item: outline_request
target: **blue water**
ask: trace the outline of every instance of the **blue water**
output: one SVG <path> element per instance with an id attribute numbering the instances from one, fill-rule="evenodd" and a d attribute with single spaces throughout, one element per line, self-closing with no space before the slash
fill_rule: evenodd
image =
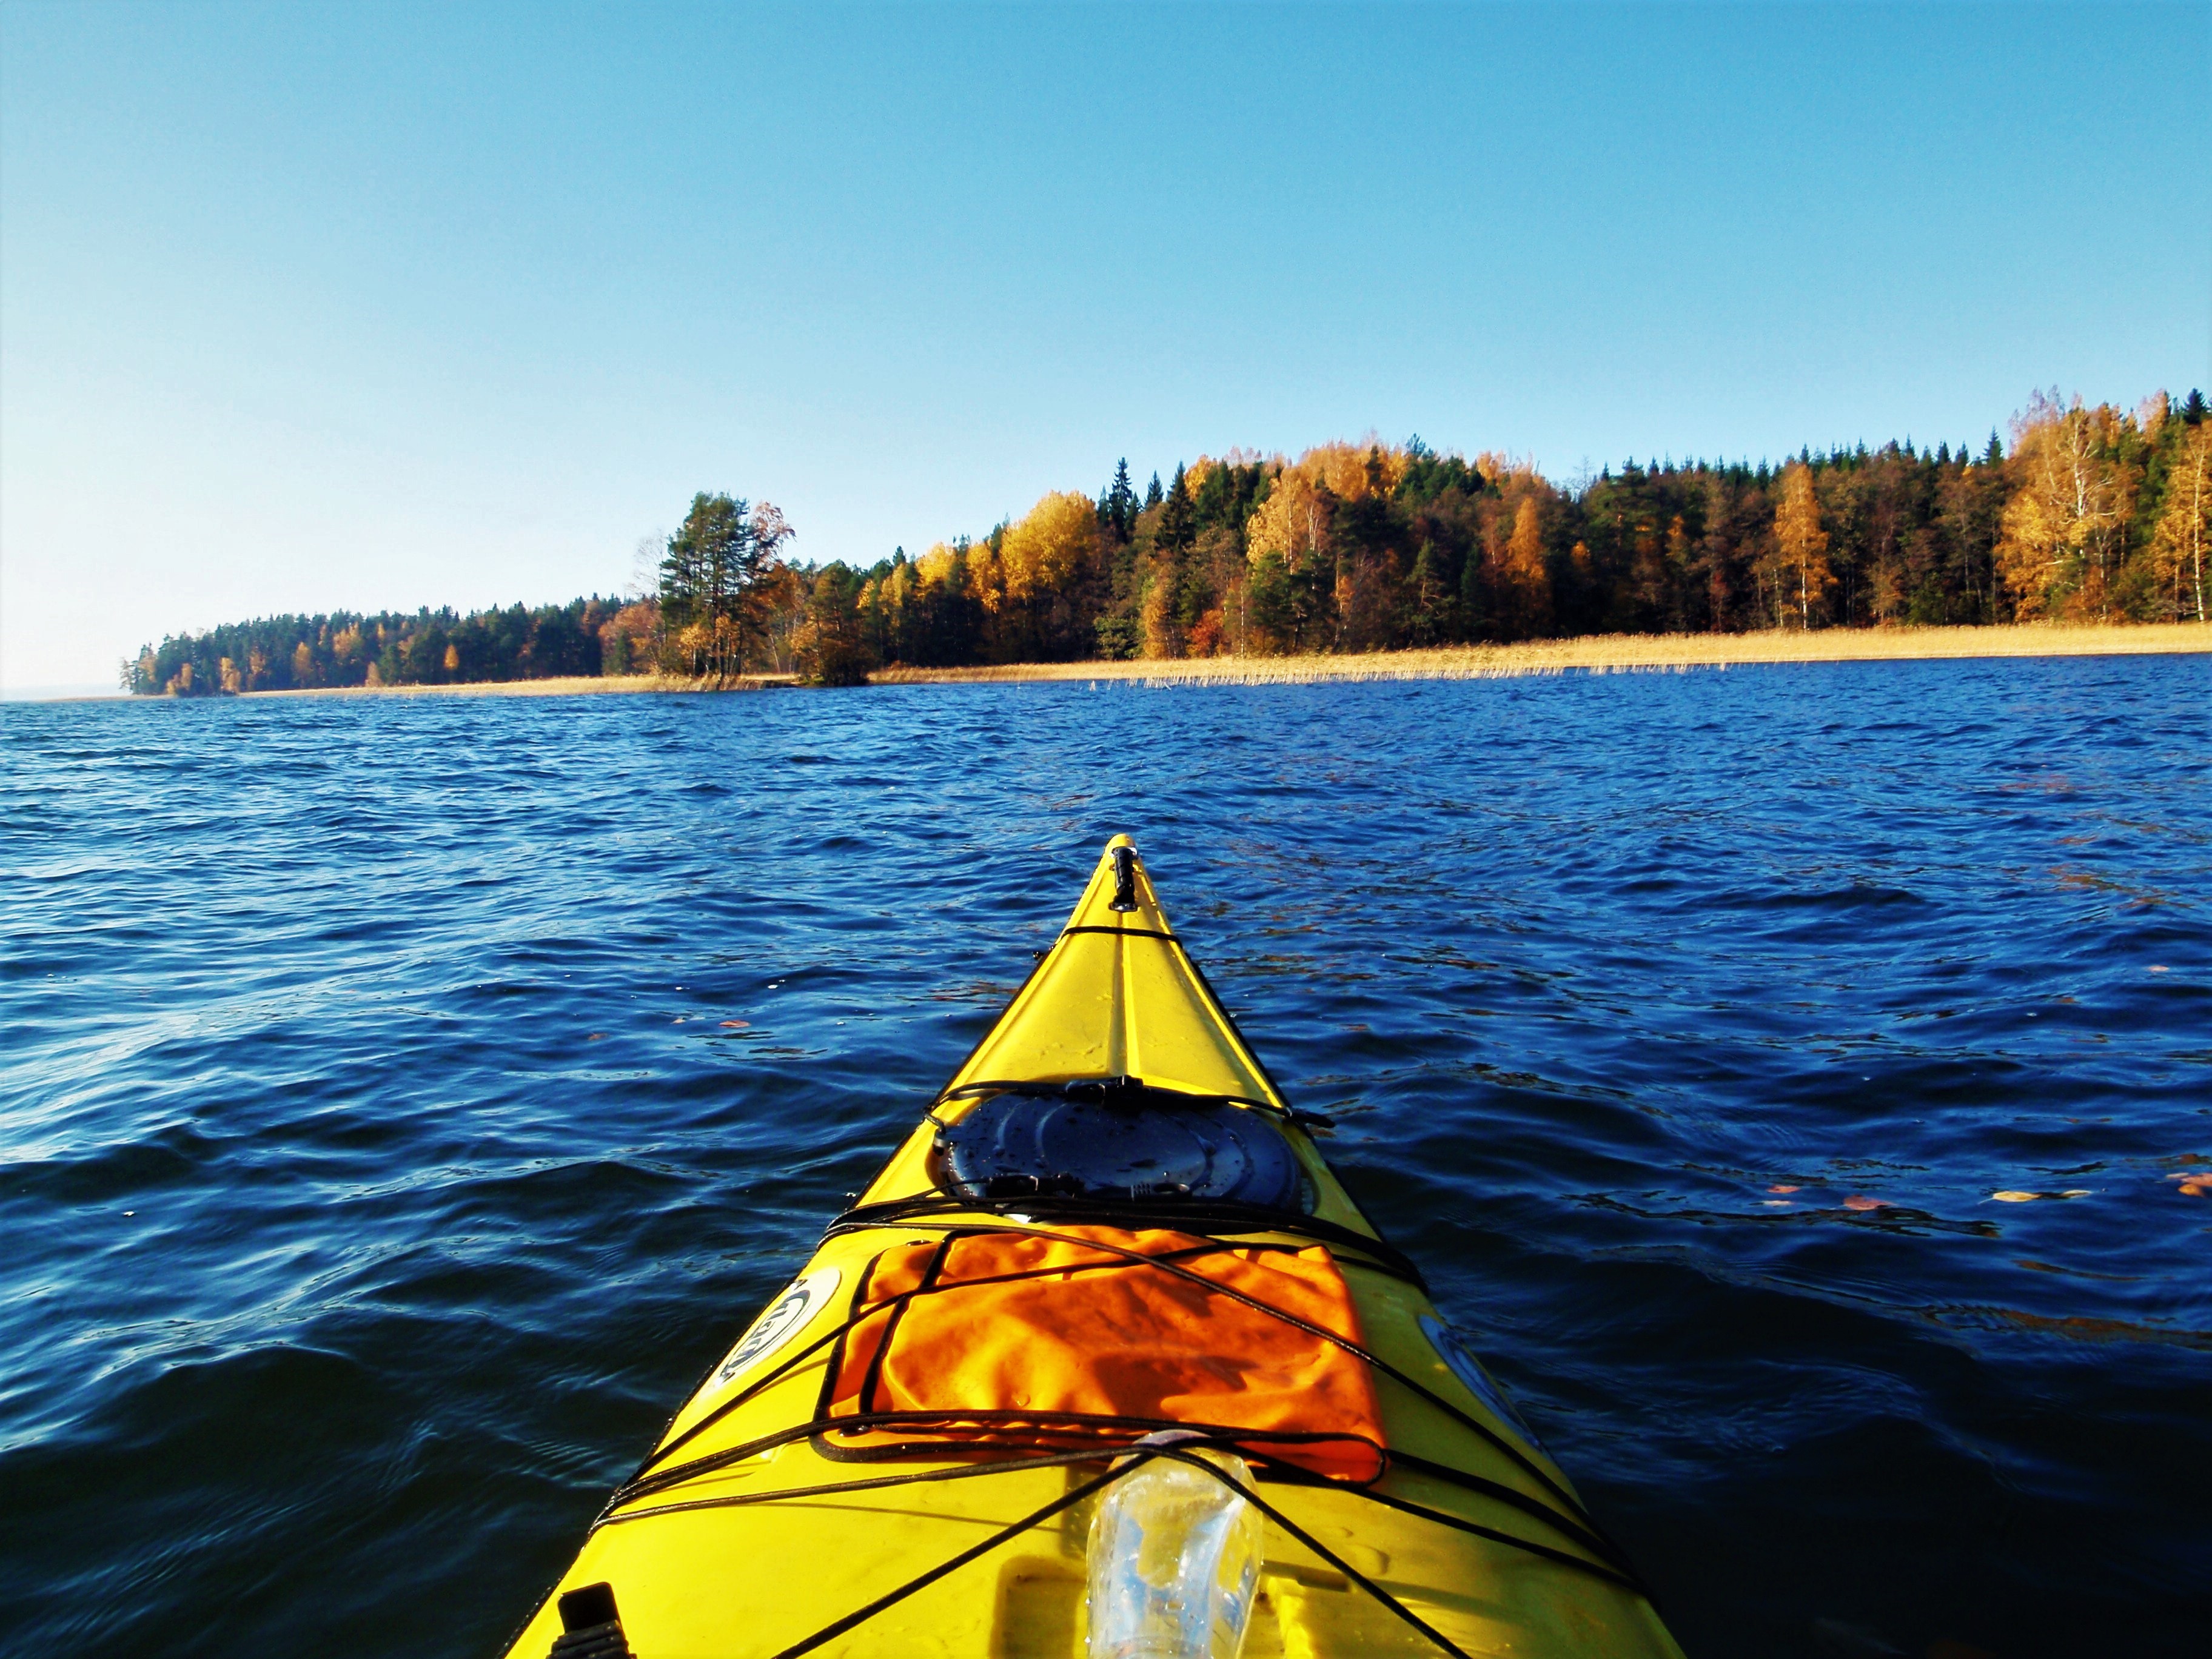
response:
<path id="1" fill-rule="evenodd" d="M 2212 1194 L 2181 1191 L 2212 1148 L 2212 658 L 1820 666 L 1439 684 L 1183 690 L 996 685 L 700 697 L 304 700 L 5 707 L 0 735 L 0 1650 L 28 1655 L 491 1654 L 565 1563 L 602 1496 L 901 1134 L 1049 940 L 1109 833 L 1136 835 L 1174 917 L 1293 1098 L 1339 1121 L 1328 1152 L 1641 1565 L 1692 1656 L 2201 1653 L 2212 1559 Z"/>

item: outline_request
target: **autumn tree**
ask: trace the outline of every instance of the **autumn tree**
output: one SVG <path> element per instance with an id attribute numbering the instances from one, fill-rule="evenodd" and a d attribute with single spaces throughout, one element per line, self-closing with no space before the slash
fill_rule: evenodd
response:
<path id="1" fill-rule="evenodd" d="M 1540 637 L 1551 632 L 1553 617 L 1552 583 L 1544 556 L 1540 510 L 1534 490 L 1522 494 L 1514 514 L 1512 530 L 1505 543 L 1501 566 L 1504 606 L 1514 633 L 1522 637 Z"/>
<path id="2" fill-rule="evenodd" d="M 1782 481 L 1782 499 L 1775 512 L 1773 530 L 1776 548 L 1774 568 L 1780 603 L 1796 609 L 1799 628 L 1810 629 L 1812 608 L 1834 583 L 1827 556 L 1830 538 L 1822 526 L 1811 468 L 1801 460 L 1785 467 Z"/>
<path id="3" fill-rule="evenodd" d="M 833 562 L 815 574 L 804 600 L 804 614 L 791 635 L 791 654 L 794 671 L 805 684 L 826 686 L 864 685 L 875 660 L 864 633 L 859 603 L 864 583 L 860 574 L 841 562 Z"/>
<path id="4" fill-rule="evenodd" d="M 1098 568 L 1101 537 L 1092 501 L 1079 492 L 1054 492 L 1043 496 L 1028 514 L 985 545 L 983 603 L 998 624 L 1002 654 L 1061 656 L 1080 648 L 1087 618 L 1078 614 Z"/>
<path id="5" fill-rule="evenodd" d="M 688 673 L 727 677 L 743 672 L 748 649 L 763 641 L 769 629 L 783 548 L 793 533 L 777 508 L 766 501 L 755 506 L 728 495 L 698 493 L 682 526 L 670 538 L 660 568 L 660 600 L 673 665 Z"/>
<path id="6" fill-rule="evenodd" d="M 1252 619 L 1262 648 L 1310 650 L 1324 642 L 1322 634 L 1333 604 L 1334 579 L 1333 544 L 1330 538 L 1334 500 L 1326 488 L 1305 470 L 1286 467 L 1279 472 L 1245 527 Z"/>
<path id="7" fill-rule="evenodd" d="M 1726 630 L 1766 625 L 1975 623 L 2028 618 L 2207 620 L 2207 405 L 2194 392 L 2183 400 L 2154 396 L 2132 412 L 2039 396 L 2012 425 L 2013 444 L 1853 447 L 1785 463 L 1634 462 L 1564 487 L 1505 453 L 1443 454 L 1417 441 L 1320 444 L 1292 460 L 1235 451 L 1190 461 L 1140 497 L 1122 461 L 1101 495 L 1048 495 L 1022 520 L 839 575 L 785 562 L 789 529 L 772 507 L 702 493 L 677 535 L 648 538 L 659 595 L 480 611 L 264 617 L 165 639 L 118 666 L 134 694 L 204 696 L 270 689 L 621 674 L 653 664 L 715 676 L 788 664 L 819 679 L 854 656 L 926 666 L 1026 659 L 1370 648 L 1587 631 Z"/>
<path id="8" fill-rule="evenodd" d="M 2106 406 L 2087 410 L 2078 398 L 2064 404 L 2054 395 L 2039 394 L 2014 424 L 2014 442 L 2009 467 L 2014 487 L 2004 511 L 1994 560 L 2022 619 L 2051 617 L 2103 620 L 2108 614 L 2111 577 L 2118 553 L 2127 481 L 2111 451 L 2119 417 Z"/>

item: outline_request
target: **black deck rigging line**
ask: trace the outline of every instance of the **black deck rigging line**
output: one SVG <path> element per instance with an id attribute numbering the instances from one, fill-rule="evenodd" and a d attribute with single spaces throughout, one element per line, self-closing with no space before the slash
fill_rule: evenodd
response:
<path id="1" fill-rule="evenodd" d="M 1650 1589 L 1638 1577 L 1597 1563 L 1593 1563 L 1560 1549 L 1514 1535 L 1451 1514 L 1375 1491 L 1364 1490 L 1359 1495 L 1381 1505 L 1455 1529 L 1508 1545 L 1559 1564 L 1577 1567 L 1650 1599 Z"/>
<path id="2" fill-rule="evenodd" d="M 854 1628 L 861 1623 L 1088 1497 L 1120 1477 L 1126 1470 L 1111 1470 L 1054 1499 L 977 1544 L 919 1575 L 792 1645 L 781 1649 L 771 1659 L 796 1659 Z"/>
<path id="3" fill-rule="evenodd" d="M 1137 1470 L 1156 1458 L 1167 1458 L 1203 1471 L 1245 1499 L 1283 1530 L 1454 1659 L 1474 1659 L 1472 1656 L 1357 1568 L 1225 1471 L 1183 1446 L 1139 1447 L 1097 1477 L 1068 1491 L 957 1554 L 928 1569 L 771 1656 L 771 1659 L 797 1659 L 826 1644 Z"/>
<path id="4" fill-rule="evenodd" d="M 899 1226 L 909 1221 L 947 1215 L 981 1213 L 1047 1218 L 1066 1224 L 1099 1223 L 1128 1226 L 1133 1231 L 1160 1229 L 1197 1233 L 1210 1224 L 1229 1231 L 1276 1232 L 1310 1238 L 1334 1248 L 1355 1249 L 1374 1258 L 1349 1264 L 1378 1270 L 1425 1289 L 1425 1284 L 1414 1262 L 1384 1241 L 1350 1227 L 1304 1213 L 1224 1200 L 1153 1197 L 1139 1200 L 1068 1194 L 1022 1194 L 1007 1197 L 966 1199 L 932 1194 L 854 1207 L 836 1218 L 823 1236 L 823 1241 L 847 1232 Z"/>
<path id="5" fill-rule="evenodd" d="M 1296 1540 L 1367 1592 L 1396 1616 L 1425 1636 L 1455 1659 L 1474 1659 L 1472 1656 L 1420 1618 L 1395 1598 L 1258 1495 L 1255 1490 L 1245 1487 L 1227 1473 L 1200 1456 L 1176 1447 L 1159 1448 L 1159 1455 L 1203 1470 L 1243 1497 Z"/>
<path id="6" fill-rule="evenodd" d="M 1032 1226 L 1003 1229 L 1106 1252 L 1140 1264 L 1152 1265 L 1332 1344 L 1397 1382 L 1491 1443 L 1595 1532 L 1599 1529 L 1580 1504 L 1505 1438 L 1358 1343 L 1168 1261 L 1098 1240 L 1060 1234 Z M 907 1218 L 898 1224 L 928 1230 L 963 1231 L 946 1223 Z"/>
<path id="7" fill-rule="evenodd" d="M 1148 939 L 1172 944 L 1188 957 L 1188 949 L 1177 936 L 1164 931 L 1133 927 L 1126 927 L 1109 925 L 1085 924 L 1066 927 L 1060 931 L 1060 939 L 1079 934 L 1099 934 Z"/>
<path id="8" fill-rule="evenodd" d="M 1005 1093 L 1040 1098 L 1058 1096 L 1083 1099 L 1086 1091 L 1107 1097 L 1104 1091 L 1118 1087 L 1167 1097 L 1177 1103 L 1194 1106 L 1231 1104 L 1262 1111 L 1273 1117 L 1300 1121 L 1311 1120 L 1272 1101 L 1240 1095 L 1184 1091 L 1146 1084 L 1136 1079 L 1079 1077 L 1066 1079 L 982 1079 L 949 1088 L 937 1097 L 926 1117 L 939 1122 L 940 1127 L 950 1127 L 933 1118 L 934 1107 L 975 1096 Z"/>
<path id="9" fill-rule="evenodd" d="M 665 1441 L 645 1459 L 624 1486 L 634 1486 L 644 1480 L 654 1465 L 776 1382 L 809 1358 L 878 1314 L 900 1308 L 928 1288 L 920 1285 L 882 1299 L 855 1313 L 726 1399 L 681 1434 Z M 1015 1282 L 1042 1277 L 1115 1269 L 1125 1264 L 1116 1261 L 1055 1265 L 1020 1270 L 963 1281 L 963 1287 Z M 1287 1251 L 1293 1247 L 1242 1244 L 1206 1237 L 1202 1243 L 1162 1254 L 1162 1257 L 1198 1255 L 1241 1249 L 1270 1249 Z M 972 1231 L 1018 1232 L 1023 1229 L 973 1229 Z M 673 1476 L 696 1466 L 685 1465 L 665 1474 Z"/>
<path id="10" fill-rule="evenodd" d="M 732 1464 L 829 1430 L 855 1431 L 908 1425 L 920 1419 L 934 1423 L 951 1421 L 951 1414 L 896 1413 L 832 1419 L 817 1419 L 789 1426 L 706 1459 L 706 1469 L 686 1468 L 679 1480 L 617 1492 L 590 1530 L 670 1513 L 761 1505 L 765 1504 L 1096 1462 L 1127 1455 L 1127 1449 L 1103 1444 L 1017 1458 L 994 1457 L 950 1467 L 798 1487 L 696 1498 L 616 1514 L 613 1507 Z M 1340 1491 L 1583 1571 L 1651 1599 L 1651 1590 L 1622 1562 L 1591 1561 L 1544 1544 L 1370 1489 L 1334 1483 L 1245 1443 L 1251 1437 L 1231 1425 L 1216 1425 L 1197 1431 L 1233 1449 L 1265 1477 L 1289 1485 Z M 1522 1504 L 1600 1557 L 1613 1559 L 1603 1541 L 1561 1524 L 1558 1516 L 1523 1499 Z M 1189 1430 L 1193 1425 L 1158 1419 L 1115 1419 L 1133 1431 Z M 997 1416 L 1035 1424 L 1037 1413 L 960 1413 L 960 1421 Z M 1491 1496 L 1522 1496 L 1472 1476 L 1465 1482 Z M 1358 1437 L 1285 1434 L 1273 1437 L 1288 1441 Z M 957 1456 L 958 1447 L 939 1445 L 928 1449 Z"/>
<path id="11" fill-rule="evenodd" d="M 1625 1569 L 1628 1559 L 1582 1505 L 1505 1439 L 1359 1344 L 1180 1266 L 1170 1257 L 1212 1253 L 1203 1246 L 1155 1256 L 1099 1241 L 1057 1234 L 1036 1228 L 971 1229 L 940 1222 L 911 1220 L 906 1225 L 951 1234 L 1012 1231 L 1095 1249 L 1139 1265 L 1155 1266 L 1336 1346 L 1432 1404 L 1499 1450 L 1566 1508 L 1568 1517 L 1552 1512 L 1551 1521 L 1571 1538 L 1583 1530 L 1598 1541 L 1593 1551 Z M 679 1437 L 658 1448 L 609 1501 L 606 1508 L 662 1490 L 755 1453 L 744 1448 L 718 1453 L 653 1474 L 653 1466 L 810 1356 L 876 1314 L 906 1304 L 920 1289 L 898 1293 L 849 1318 L 703 1417 Z M 1104 1267 L 1110 1264 L 1086 1263 L 992 1276 L 964 1283 L 980 1285 Z M 962 1420 L 981 1420 L 994 1414 L 980 1411 L 963 1413 L 882 1414 L 941 1422 L 956 1416 Z M 859 1419 L 830 1419 L 830 1426 L 856 1426 Z M 1042 1413 L 1003 1413 L 1032 1423 Z M 1208 1245 L 1223 1249 L 1249 1248 L 1213 1240 Z"/>
<path id="12" fill-rule="evenodd" d="M 1013 1232 L 1095 1249 L 1139 1265 L 1152 1265 L 1334 1345 L 1425 1399 L 1498 1449 L 1566 1508 L 1574 1518 L 1601 1539 L 1603 1533 L 1581 1504 L 1506 1439 L 1358 1343 L 1178 1265 L 1171 1255 L 1211 1252 L 1201 1249 L 1154 1255 L 1097 1240 L 1055 1233 L 1032 1226 L 988 1230 Z M 902 1292 L 854 1315 L 722 1404 L 648 1456 L 627 1486 L 634 1488 L 645 1481 L 654 1465 L 808 1357 L 873 1315 L 902 1304 L 918 1291 Z M 907 1216 L 898 1224 L 925 1231 L 958 1233 L 982 1231 Z M 976 1285 L 1072 1269 L 1062 1267 L 968 1281 Z M 665 1472 L 653 1483 L 654 1490 L 695 1465 Z M 1224 1249 L 1255 1247 L 1212 1240 L 1211 1247 Z M 1108 1264 L 1079 1264 L 1077 1272 Z M 1625 1561 L 1615 1545 L 1607 1553 Z"/>
<path id="13" fill-rule="evenodd" d="M 1301 1447 L 1342 1441 L 1372 1453 L 1380 1467 L 1376 1480 L 1388 1471 L 1388 1450 L 1363 1435 L 1330 1431 L 1264 1431 L 1193 1420 L 1013 1408 L 915 1412 L 890 1411 L 816 1417 L 816 1450 L 834 1461 L 884 1462 L 918 1456 L 957 1455 L 963 1449 L 1063 1446 L 1073 1450 L 1088 1447 L 1095 1456 L 1115 1455 L 1127 1449 L 1126 1443 L 1100 1440 L 1098 1430 L 1117 1430 L 1139 1437 L 1167 1431 L 1188 1431 L 1241 1447 L 1255 1443 Z M 834 1436 L 849 1438 L 872 1431 L 890 1431 L 904 1428 L 938 1437 L 872 1447 L 833 1447 L 824 1443 Z M 1250 1456 L 1273 1459 L 1276 1455 L 1254 1450 Z M 1331 1484 L 1357 1491 L 1350 1482 Z M 965 1439 L 951 1438 L 957 1431 L 965 1431 Z"/>
<path id="14" fill-rule="evenodd" d="M 1107 1448 L 1094 1448 L 1018 1459 L 991 1458 L 945 1468 L 797 1487 L 685 1500 L 599 1516 L 589 1530 L 666 1514 L 710 1509 L 755 1506 L 784 1500 L 838 1495 L 915 1484 L 938 1484 L 957 1480 L 1098 1462 L 1115 1455 Z M 819 1421 L 805 1426 L 819 1429 Z M 945 1449 L 957 1455 L 957 1448 Z"/>
<path id="15" fill-rule="evenodd" d="M 1604 1538 L 1571 1522 L 1553 1508 L 1511 1486 L 1392 1449 L 1388 1452 L 1392 1470 L 1404 1470 L 1462 1488 L 1512 1507 L 1548 1525 L 1577 1545 L 1608 1561 L 1624 1576 L 1624 1582 L 1633 1582 L 1632 1568 Z M 1304 1485 L 1339 1488 L 1342 1486 L 1294 1465 L 1271 1468 L 1271 1478 L 1285 1485 Z M 1363 1494 L 1387 1505 L 1404 1509 L 1409 1513 L 1427 1515 L 1456 1527 L 1463 1524 L 1455 1518 L 1390 1497 L 1370 1488 L 1359 1488 Z M 1517 1544 L 1526 1541 L 1486 1531 L 1483 1534 Z"/>
<path id="16" fill-rule="evenodd" d="M 1193 1424 L 1188 1420 L 1005 1409 L 857 1413 L 838 1417 L 817 1416 L 652 1476 L 626 1483 L 610 1498 L 593 1527 L 611 1522 L 615 1507 L 665 1492 L 799 1440 L 906 1428 L 943 1435 L 954 1429 L 999 1424 L 1029 1431 L 1031 1449 L 1065 1449 L 1082 1462 L 1121 1455 L 1125 1443 L 1097 1440 L 1093 1431 L 1104 1427 L 1138 1435 L 1185 1429 L 1240 1444 L 1256 1441 L 1289 1445 L 1342 1441 L 1359 1443 L 1387 1459 L 1387 1452 L 1359 1435 L 1325 1431 L 1255 1431 L 1230 1425 Z M 1023 1449 L 1025 1443 L 1006 1435 L 990 1440 L 974 1438 L 963 1443 L 942 1439 L 844 1454 L 872 1462 L 919 1455 L 951 1457 L 975 1455 L 979 1450 Z M 1091 1434 L 1084 1444 L 1070 1447 L 1069 1439 Z M 1264 1461 L 1279 1462 L 1262 1451 L 1248 1455 Z"/>
<path id="17" fill-rule="evenodd" d="M 1232 1440 L 1240 1455 L 1260 1467 L 1260 1474 L 1282 1484 L 1349 1492 L 1389 1508 L 1593 1574 L 1656 1601 L 1652 1590 L 1625 1563 L 1615 1561 L 1603 1540 L 1566 1524 L 1552 1510 L 1510 1487 L 1400 1454 L 1392 1454 L 1392 1467 L 1405 1467 L 1515 1506 L 1549 1524 L 1602 1560 L 1597 1562 L 1371 1488 L 1350 1488 Z M 796 1487 L 694 1498 L 616 1513 L 604 1512 L 592 1523 L 591 1530 L 668 1514 L 723 1508 L 749 1507 L 787 1501 L 1093 1463 L 1118 1455 L 1115 1448 L 1093 1444 L 1079 1449 L 1015 1458 L 985 1458 L 949 1467 Z M 830 1426 L 828 1420 L 817 1419 L 763 1439 L 787 1444 Z M 891 1426 L 873 1419 L 835 1419 L 840 1431 L 853 1426 Z M 772 1448 L 756 1442 L 744 1449 L 746 1457 Z M 948 1455 L 960 1455 L 957 1445 L 930 1448 Z M 1216 1431 L 1227 1441 L 1237 1431 Z"/>

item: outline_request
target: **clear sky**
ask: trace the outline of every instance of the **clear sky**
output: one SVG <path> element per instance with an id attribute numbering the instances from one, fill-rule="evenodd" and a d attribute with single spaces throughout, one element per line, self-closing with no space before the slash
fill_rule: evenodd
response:
<path id="1" fill-rule="evenodd" d="M 800 532 L 796 555 L 861 562 L 988 526 L 1054 488 L 1101 489 L 1123 454 L 1138 477 L 1231 446 L 1285 451 L 1364 434 L 1532 455 L 1554 477 L 1649 455 L 1760 457 L 1863 440 L 1983 441 L 2039 386 L 2120 402 L 2212 382 L 2212 5 L 1000 7 L 64 4 L 10 0 L 0 10 L 0 685 L 112 684 L 116 659 L 163 634 L 273 611 L 554 601 L 627 583 L 641 537 L 673 526 L 702 488 L 775 501 Z"/>

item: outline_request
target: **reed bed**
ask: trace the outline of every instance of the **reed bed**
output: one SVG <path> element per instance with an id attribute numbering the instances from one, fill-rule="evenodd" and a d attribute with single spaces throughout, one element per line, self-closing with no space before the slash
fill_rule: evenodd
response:
<path id="1" fill-rule="evenodd" d="M 1672 672 L 1768 664 L 1908 659 L 2174 653 L 2212 651 L 2212 628 L 2197 624 L 2076 626 L 2025 625 L 1705 635 L 1615 635 L 1338 655 L 1089 661 L 942 668 L 888 667 L 871 676 L 878 684 L 1115 680 L 1157 684 L 1227 684 L 1510 678 L 1546 674 Z"/>
<path id="2" fill-rule="evenodd" d="M 938 668 L 890 667 L 872 673 L 876 684 L 1109 681 L 1158 685 L 1241 684 L 1496 678 L 1576 673 L 1676 672 L 1780 663 L 2212 653 L 2212 626 L 2182 623 L 2086 626 L 2039 624 L 1708 635 L 1613 635 L 1364 653 L 1018 664 Z M 576 677 L 501 682 L 332 688 L 254 692 L 253 696 L 529 696 L 763 690 L 792 685 L 789 674 L 693 679 L 655 673 L 618 677 Z"/>

